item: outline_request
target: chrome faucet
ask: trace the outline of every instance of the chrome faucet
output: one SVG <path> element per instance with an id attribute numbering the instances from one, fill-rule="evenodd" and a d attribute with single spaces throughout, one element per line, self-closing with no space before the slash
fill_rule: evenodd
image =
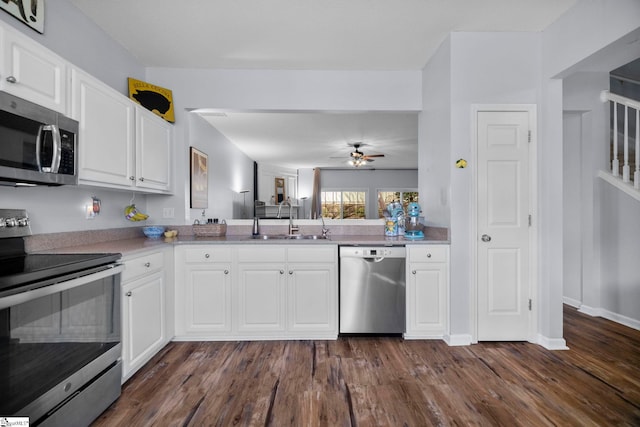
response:
<path id="1" fill-rule="evenodd" d="M 291 235 L 299 231 L 299 227 L 298 226 L 294 226 L 292 213 L 293 207 L 290 201 L 285 202 L 289 205 L 289 233 L 287 234 Z"/>
<path id="2" fill-rule="evenodd" d="M 277 215 L 277 218 L 281 218 L 281 210 L 283 205 L 286 204 L 289 206 L 289 229 L 288 234 L 291 235 L 299 231 L 299 227 L 294 225 L 293 223 L 293 219 L 292 215 L 293 207 L 290 201 L 287 200 L 285 201 L 280 202 Z"/>
<path id="3" fill-rule="evenodd" d="M 322 223 L 322 236 L 326 238 L 326 237 L 330 230 L 325 226 L 324 218 L 322 215 L 320 216 Z"/>

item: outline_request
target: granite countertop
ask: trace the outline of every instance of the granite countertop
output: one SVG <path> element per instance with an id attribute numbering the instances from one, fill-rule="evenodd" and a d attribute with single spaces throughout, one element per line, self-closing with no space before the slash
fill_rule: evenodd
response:
<path id="1" fill-rule="evenodd" d="M 444 228 L 426 227 L 424 240 L 408 240 L 401 236 L 395 237 L 388 237 L 380 234 L 370 235 L 329 235 L 329 239 L 255 239 L 249 234 L 232 234 L 221 237 L 199 237 L 186 233 L 180 234 L 174 238 L 162 238 L 153 239 L 135 235 L 128 235 L 124 234 L 113 239 L 99 238 L 82 234 L 74 239 L 64 240 L 68 238 L 62 234 L 52 236 L 60 241 L 59 247 L 50 238 L 39 245 L 35 243 L 31 245 L 29 252 L 52 253 L 120 253 L 125 256 L 172 245 L 197 244 L 273 244 L 277 245 L 288 244 L 304 244 L 321 245 L 325 244 L 378 246 L 383 245 L 389 246 L 413 244 L 448 244 L 448 229 Z"/>

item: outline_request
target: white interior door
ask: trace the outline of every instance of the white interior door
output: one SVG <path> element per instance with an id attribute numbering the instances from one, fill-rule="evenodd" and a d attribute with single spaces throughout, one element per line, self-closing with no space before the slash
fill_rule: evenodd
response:
<path id="1" fill-rule="evenodd" d="M 477 310 L 477 340 L 529 340 L 531 313 L 530 304 L 531 271 L 530 258 L 530 134 L 531 119 L 529 111 L 478 111 L 477 116 Z"/>

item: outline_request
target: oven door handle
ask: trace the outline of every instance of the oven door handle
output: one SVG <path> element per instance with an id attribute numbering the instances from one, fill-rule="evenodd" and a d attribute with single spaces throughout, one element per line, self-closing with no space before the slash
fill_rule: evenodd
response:
<path id="1" fill-rule="evenodd" d="M 84 285 L 101 279 L 119 274 L 124 270 L 124 265 L 120 264 L 111 264 L 99 271 L 73 278 L 50 285 L 7 296 L 0 299 L 0 309 L 11 307 L 38 298 Z"/>

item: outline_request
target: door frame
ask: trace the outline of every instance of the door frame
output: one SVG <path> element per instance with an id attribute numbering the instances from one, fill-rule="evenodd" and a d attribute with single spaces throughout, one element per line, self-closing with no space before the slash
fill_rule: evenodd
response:
<path id="1" fill-rule="evenodd" d="M 471 160 L 470 164 L 473 182 L 471 188 L 470 246 L 472 252 L 471 261 L 471 288 L 470 303 L 472 343 L 478 343 L 478 224 L 478 213 L 477 209 L 478 197 L 477 185 L 478 181 L 478 170 L 477 166 L 478 152 L 477 146 L 478 136 L 478 112 L 498 112 L 502 111 L 509 112 L 526 111 L 529 115 L 529 122 L 531 134 L 531 140 L 529 144 L 529 193 L 530 213 L 532 220 L 529 230 L 529 251 L 530 275 L 529 297 L 532 301 L 532 308 L 529 320 L 529 329 L 527 341 L 537 344 L 538 304 L 539 299 L 538 268 L 538 180 L 537 135 L 537 104 L 471 104 Z"/>

